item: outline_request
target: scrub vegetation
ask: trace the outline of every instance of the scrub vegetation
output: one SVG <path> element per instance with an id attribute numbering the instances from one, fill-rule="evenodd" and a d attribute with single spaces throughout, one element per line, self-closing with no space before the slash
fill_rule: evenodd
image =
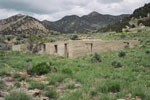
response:
<path id="1" fill-rule="evenodd" d="M 62 57 L 58 57 L 49 55 L 27 54 L 18 52 L 12 52 L 0 51 L 0 90 L 2 91 L 6 91 L 11 94 L 5 97 L 5 100 L 17 100 L 14 94 L 19 98 L 25 98 L 20 100 L 30 100 L 29 96 L 23 93 L 14 92 L 10 92 L 10 87 L 6 86 L 7 81 L 6 78 L 10 77 L 14 79 L 14 87 L 11 87 L 11 89 L 15 89 L 23 86 L 19 84 L 22 81 L 27 84 L 27 92 L 30 90 L 38 89 L 47 97 L 51 99 L 62 100 L 113 100 L 131 98 L 135 98 L 139 97 L 143 100 L 150 100 L 150 40 L 150 30 L 142 30 L 141 32 L 137 31 L 122 33 L 105 34 L 97 37 L 102 39 L 109 40 L 130 40 L 132 39 L 140 41 L 140 44 L 131 49 L 127 48 L 122 49 L 124 50 L 101 53 L 95 53 L 95 54 L 78 58 L 70 59 Z M 123 39 L 122 35 L 125 35 Z M 25 74 L 19 74 L 20 72 Z M 20 80 L 21 77 L 24 80 Z M 1 87 L 6 87 L 2 89 Z"/>

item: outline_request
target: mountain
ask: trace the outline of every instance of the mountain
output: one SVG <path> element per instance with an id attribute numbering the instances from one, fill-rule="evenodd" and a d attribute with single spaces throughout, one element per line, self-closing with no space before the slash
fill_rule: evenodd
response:
<path id="1" fill-rule="evenodd" d="M 103 32 L 112 31 L 120 32 L 124 29 L 128 27 L 129 28 L 139 27 L 140 25 L 149 26 L 150 26 L 150 3 L 146 4 L 144 6 L 137 9 L 129 16 L 114 24 L 110 25 L 106 26 L 108 27 L 101 28 L 97 31 L 99 32 Z"/>
<path id="2" fill-rule="evenodd" d="M 97 28 L 105 26 L 109 24 L 112 24 L 118 21 L 119 21 L 125 17 L 129 16 L 124 14 L 124 15 L 115 16 L 109 15 L 103 15 L 96 12 L 93 12 L 89 14 L 81 17 L 82 19 L 88 22 L 92 25 L 97 25 Z"/>
<path id="3" fill-rule="evenodd" d="M 129 16 L 127 15 L 114 16 L 110 15 L 103 15 L 96 12 L 92 12 L 91 14 L 85 15 L 81 17 L 75 15 L 67 16 L 66 16 L 59 20 L 54 22 L 46 21 L 48 20 L 42 21 L 42 22 L 30 16 L 20 14 L 12 16 L 6 19 L 0 20 L 0 34 L 6 35 L 11 34 L 36 34 L 43 35 L 49 33 L 51 33 L 52 30 L 61 32 L 62 33 L 86 33 L 97 29 L 108 25 L 111 24 L 115 23 L 115 22 L 119 21 L 125 17 Z"/>
<path id="4" fill-rule="evenodd" d="M 20 14 L 13 16 L 6 19 L 0 20 L 0 34 L 5 34 L 3 35 L 12 34 L 22 34 L 20 33 L 29 34 L 42 34 L 40 33 L 45 34 L 49 32 L 49 31 L 43 24 L 43 23 L 36 19 L 32 17 Z"/>
<path id="5" fill-rule="evenodd" d="M 55 30 L 59 31 L 63 33 L 85 33 L 90 31 L 95 30 L 98 28 L 106 26 L 109 24 L 113 24 L 118 21 L 119 21 L 125 17 L 129 16 L 127 15 L 122 15 L 118 16 L 106 15 L 99 14 L 98 12 L 93 12 L 87 15 L 85 15 L 81 17 L 75 15 L 67 16 L 66 16 L 59 20 L 54 22 L 52 22 L 45 20 L 43 22 L 46 26 L 50 27 Z"/>
<path id="6" fill-rule="evenodd" d="M 43 21 L 43 23 L 44 23 L 50 27 L 53 27 L 53 29 L 59 31 L 63 33 L 71 33 L 82 32 L 86 32 L 96 28 L 92 27 L 91 27 L 90 23 L 86 22 L 88 21 L 83 20 L 79 17 L 75 15 L 70 15 L 72 16 L 66 16 L 62 18 L 62 19 L 55 22 Z"/>

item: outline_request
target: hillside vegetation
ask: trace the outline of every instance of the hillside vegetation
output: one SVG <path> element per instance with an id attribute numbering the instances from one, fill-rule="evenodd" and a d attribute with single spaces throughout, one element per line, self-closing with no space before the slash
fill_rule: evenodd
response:
<path id="1" fill-rule="evenodd" d="M 133 12 L 134 13 L 129 16 L 114 24 L 110 25 L 109 25 L 106 27 L 99 29 L 98 32 L 105 32 L 112 31 L 121 32 L 123 28 L 127 28 L 125 27 L 127 26 L 131 28 L 132 28 L 136 27 L 129 24 L 129 23 L 132 18 L 137 18 L 137 19 L 145 17 L 147 17 L 148 14 L 150 14 L 150 3 L 146 4 L 144 6 L 137 9 Z M 138 23 L 140 24 L 141 23 L 146 26 L 150 26 L 150 18 L 147 20 L 140 20 Z"/>
<path id="2" fill-rule="evenodd" d="M 45 96 L 51 99 L 58 100 L 113 100 L 131 98 L 135 99 L 136 98 L 140 98 L 143 100 L 150 100 L 150 56 L 150 30 L 143 30 L 141 31 L 137 31 L 125 33 L 121 33 L 107 34 L 103 36 L 99 36 L 98 38 L 110 40 L 115 40 L 132 39 L 139 40 L 140 44 L 135 47 L 136 48 L 131 49 L 127 47 L 120 51 L 107 52 L 103 53 L 98 53 L 88 56 L 77 58 L 72 59 L 68 59 L 63 57 L 59 57 L 47 55 L 27 54 L 16 52 L 12 52 L 0 51 L 0 80 L 1 84 L 0 85 L 0 91 L 5 94 L 4 90 L 8 92 L 8 96 L 5 96 L 6 100 L 16 100 L 8 98 L 14 98 L 12 94 L 16 94 L 20 99 L 21 97 L 25 98 L 20 100 L 27 100 L 26 98 L 30 98 L 30 95 L 36 100 L 40 98 L 37 96 Z M 10 92 L 11 90 L 15 90 L 23 88 L 27 94 L 23 93 Z M 38 89 L 41 93 L 37 95 L 29 93 L 35 89 Z M 24 83 L 22 86 L 22 81 Z"/>

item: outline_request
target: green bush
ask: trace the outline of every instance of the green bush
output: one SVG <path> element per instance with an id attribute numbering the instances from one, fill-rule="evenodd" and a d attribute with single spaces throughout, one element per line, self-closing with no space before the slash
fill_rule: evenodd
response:
<path id="1" fill-rule="evenodd" d="M 42 90 L 46 87 L 45 86 L 43 83 L 35 81 L 36 80 L 30 80 L 29 85 L 30 83 L 29 89 L 38 89 Z"/>
<path id="2" fill-rule="evenodd" d="M 54 39 L 50 39 L 50 42 L 56 42 L 56 40 Z"/>
<path id="3" fill-rule="evenodd" d="M 102 83 L 100 87 L 98 87 L 98 90 L 103 93 L 114 92 L 112 93 L 120 92 L 121 89 L 120 82 L 116 81 L 113 81 L 109 82 L 111 81 L 106 81 L 103 85 Z"/>
<path id="4" fill-rule="evenodd" d="M 10 76 L 11 75 L 10 72 L 7 72 L 9 71 L 4 68 L 4 69 L 1 68 L 0 72 L 0 76 Z"/>
<path id="5" fill-rule="evenodd" d="M 5 84 L 4 80 L 0 77 L 0 90 L 6 89 L 5 88 Z"/>
<path id="6" fill-rule="evenodd" d="M 146 99 L 146 95 L 144 89 L 141 88 L 143 87 L 136 87 L 136 88 L 132 90 L 132 93 L 133 97 L 137 97 L 137 96 L 141 98 L 142 100 L 146 100 L 145 97 Z"/>
<path id="7" fill-rule="evenodd" d="M 48 80 L 50 85 L 53 85 L 57 82 L 62 82 L 67 76 L 63 74 L 58 73 L 50 75 L 47 79 Z"/>
<path id="8" fill-rule="evenodd" d="M 41 63 L 35 66 L 33 66 L 32 70 L 31 68 L 31 73 L 34 74 L 40 75 L 45 74 L 46 74 L 51 70 L 50 65 L 50 63 L 43 62 L 45 63 Z"/>
<path id="9" fill-rule="evenodd" d="M 117 61 L 113 61 L 112 64 L 113 67 L 117 68 L 122 67 L 122 64 L 121 63 Z"/>
<path id="10" fill-rule="evenodd" d="M 123 57 L 126 56 L 126 52 L 122 51 L 120 51 L 118 55 L 119 57 Z"/>
<path id="11" fill-rule="evenodd" d="M 16 86 L 18 88 L 22 87 L 20 86 L 22 85 L 18 82 L 17 82 L 13 85 Z"/>
<path id="12" fill-rule="evenodd" d="M 22 76 L 18 73 L 15 73 L 13 76 L 13 78 L 20 78 Z"/>
<path id="13" fill-rule="evenodd" d="M 88 100 L 88 99 L 84 99 L 87 97 L 83 96 L 83 92 L 81 90 L 77 90 L 69 93 L 60 100 Z M 84 97 L 85 97 L 85 98 Z"/>
<path id="14" fill-rule="evenodd" d="M 25 81 L 27 78 L 27 76 L 21 76 L 19 79 L 19 81 Z"/>
<path id="15" fill-rule="evenodd" d="M 117 92 L 120 92 L 121 87 L 120 89 L 120 83 L 116 81 L 114 81 L 109 84 L 108 85 L 108 91 L 111 92 L 115 92 L 113 93 Z"/>
<path id="16" fill-rule="evenodd" d="M 58 95 L 55 89 L 53 88 L 51 88 L 47 90 L 45 94 L 49 99 L 57 99 Z"/>
<path id="17" fill-rule="evenodd" d="M 91 61 L 91 62 L 95 63 L 96 62 L 102 62 L 100 55 L 97 53 L 96 53 L 92 56 Z"/>
<path id="18" fill-rule="evenodd" d="M 69 85 L 68 83 L 66 87 L 69 89 L 74 89 L 75 88 L 75 84 L 74 83 L 70 83 Z"/>
<path id="19" fill-rule="evenodd" d="M 32 62 L 32 59 L 28 58 L 30 59 L 26 59 L 27 64 L 28 63 Z"/>
<path id="20" fill-rule="evenodd" d="M 26 70 L 27 74 L 29 75 L 33 75 L 34 74 L 32 70 L 32 67 L 28 67 Z"/>
<path id="21" fill-rule="evenodd" d="M 72 35 L 70 39 L 73 40 L 74 40 L 78 39 L 78 35 Z"/>
<path id="22" fill-rule="evenodd" d="M 63 68 L 62 71 L 64 74 L 72 74 L 72 70 L 70 68 L 66 67 L 67 68 Z"/>
<path id="23" fill-rule="evenodd" d="M 98 94 L 99 93 L 95 90 L 91 90 L 90 93 L 90 95 L 94 96 Z"/>
<path id="24" fill-rule="evenodd" d="M 23 92 L 11 92 L 10 94 L 6 96 L 4 100 L 32 100 L 32 98 L 30 96 Z"/>
<path id="25" fill-rule="evenodd" d="M 146 54 L 150 54 L 150 50 L 146 50 Z"/>
<path id="26" fill-rule="evenodd" d="M 121 34 L 120 37 L 121 38 L 123 39 L 127 37 L 126 36 L 125 34 Z"/>

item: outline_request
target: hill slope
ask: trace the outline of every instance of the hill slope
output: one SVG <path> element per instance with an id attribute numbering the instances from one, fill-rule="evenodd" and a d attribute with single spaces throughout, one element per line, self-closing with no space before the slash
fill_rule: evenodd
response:
<path id="1" fill-rule="evenodd" d="M 139 25 L 141 23 L 146 26 L 150 26 L 150 16 L 147 14 L 150 14 L 150 3 L 146 4 L 144 6 L 137 9 L 132 13 L 134 14 L 132 14 L 128 17 L 124 18 L 123 20 L 116 23 L 112 25 L 108 25 L 107 27 L 99 29 L 98 31 L 102 32 L 111 31 L 115 31 L 119 32 L 122 31 L 123 28 L 126 28 L 127 25 L 128 27 L 132 28 L 136 26 L 129 23 L 133 20 L 134 21 L 138 20 L 137 21 L 137 25 Z"/>
<path id="2" fill-rule="evenodd" d="M 36 19 L 32 17 L 19 14 L 14 16 L 13 16 L 6 19 L 0 20 L 0 34 L 6 34 L 4 35 L 9 34 L 22 34 L 20 33 L 29 34 L 42 34 L 40 33 L 44 34 L 48 33 L 48 29 L 41 23 L 43 22 L 41 22 Z"/>

